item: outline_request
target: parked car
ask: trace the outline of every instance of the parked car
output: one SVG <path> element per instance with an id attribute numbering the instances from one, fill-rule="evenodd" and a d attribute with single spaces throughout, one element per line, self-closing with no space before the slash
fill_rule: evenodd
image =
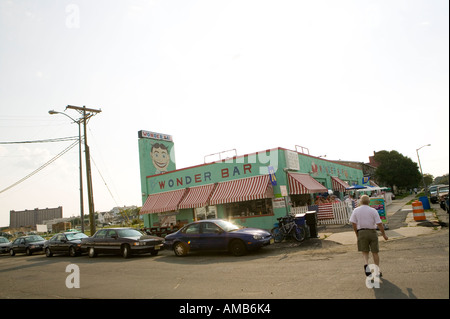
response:
<path id="1" fill-rule="evenodd" d="M 23 236 L 16 239 L 11 243 L 10 251 L 10 255 L 13 256 L 17 253 L 25 253 L 29 256 L 33 253 L 43 251 L 43 247 L 45 242 L 45 239 L 38 235 L 31 235 L 27 236 Z"/>
<path id="2" fill-rule="evenodd" d="M 437 191 L 438 187 L 445 186 L 449 186 L 447 185 L 440 184 L 438 185 L 433 185 L 428 188 L 430 195 L 430 199 L 431 203 L 436 204 L 438 202 Z"/>
<path id="3" fill-rule="evenodd" d="M 67 253 L 72 257 L 76 256 L 81 254 L 81 239 L 89 237 L 83 233 L 76 231 L 71 231 L 69 232 L 65 232 L 56 234 L 52 238 L 45 242 L 44 246 L 44 250 L 47 257 L 51 257 L 54 253 L 67 254 Z"/>
<path id="4" fill-rule="evenodd" d="M 113 254 L 121 254 L 124 258 L 128 258 L 133 254 L 138 254 L 149 253 L 152 255 L 157 255 L 159 251 L 163 249 L 164 245 L 164 238 L 154 236 L 146 235 L 135 229 L 131 228 L 108 228 L 99 230 L 91 237 L 83 238 L 81 242 L 81 247 L 83 251 L 87 251 L 90 258 L 95 257 L 98 253 Z"/>
<path id="5" fill-rule="evenodd" d="M 0 237 L 0 254 L 4 253 L 8 253 L 10 249 L 11 245 L 10 241 L 6 238 L 4 237 Z"/>
<path id="6" fill-rule="evenodd" d="M 445 197 L 444 195 L 444 211 L 445 209 L 448 214 L 449 212 L 449 195 L 448 193 Z"/>
<path id="7" fill-rule="evenodd" d="M 170 234 L 165 237 L 165 247 L 173 250 L 176 256 L 185 256 L 191 251 L 211 250 L 222 251 L 228 251 L 237 257 L 245 254 L 251 250 L 256 250 L 266 245 L 272 244 L 274 241 L 270 232 L 261 229 L 253 228 L 246 228 L 237 225 L 225 220 L 217 219 L 208 219 L 194 222 L 186 225 L 175 233 Z"/>
<path id="8" fill-rule="evenodd" d="M 448 199 L 449 191 L 449 186 L 447 185 L 445 186 L 439 186 L 437 189 L 437 194 L 436 194 L 441 208 L 445 210 L 445 206 L 446 196 Z"/>

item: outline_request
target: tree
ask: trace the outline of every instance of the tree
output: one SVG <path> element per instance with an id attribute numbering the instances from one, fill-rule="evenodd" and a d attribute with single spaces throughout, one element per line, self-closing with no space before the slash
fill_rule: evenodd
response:
<path id="1" fill-rule="evenodd" d="M 434 179 L 433 175 L 429 174 L 424 174 L 424 179 L 427 186 L 427 187 L 431 185 L 432 184 Z M 422 181 L 421 185 L 424 186 Z"/>
<path id="2" fill-rule="evenodd" d="M 448 186 L 449 182 L 449 175 L 447 172 L 447 174 L 440 176 L 436 177 L 434 180 L 433 184 L 437 185 L 438 184 L 447 184 Z M 428 184 L 429 185 L 432 183 Z"/>
<path id="3" fill-rule="evenodd" d="M 417 186 L 421 183 L 422 177 L 419 170 L 418 165 L 409 158 L 404 156 L 396 151 L 386 151 L 375 152 L 374 159 L 379 165 L 375 173 L 377 180 L 388 185 L 393 189 L 394 185 L 401 188 L 412 188 Z"/>

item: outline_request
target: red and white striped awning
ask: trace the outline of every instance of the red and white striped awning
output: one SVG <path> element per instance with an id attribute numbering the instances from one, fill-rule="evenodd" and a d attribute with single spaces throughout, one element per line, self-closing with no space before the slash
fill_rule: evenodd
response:
<path id="1" fill-rule="evenodd" d="M 140 210 L 140 214 L 147 214 L 158 213 L 177 210 L 178 205 L 187 191 L 187 189 L 181 189 L 179 190 L 171 191 L 149 195 L 146 201 Z"/>
<path id="2" fill-rule="evenodd" d="M 295 173 L 288 173 L 289 189 L 290 189 L 289 194 L 306 194 L 319 193 L 328 192 L 328 189 L 313 178 L 307 174 Z"/>
<path id="3" fill-rule="evenodd" d="M 332 183 L 332 189 L 336 191 L 343 192 L 344 192 L 347 190 L 345 189 L 350 187 L 350 185 L 344 181 L 343 181 L 337 177 L 333 177 L 332 175 L 331 179 Z"/>
<path id="4" fill-rule="evenodd" d="M 188 192 L 182 201 L 178 204 L 178 209 L 195 208 L 202 207 L 208 205 L 209 199 L 214 189 L 215 184 L 210 184 L 189 188 Z"/>
<path id="5" fill-rule="evenodd" d="M 210 200 L 211 205 L 235 202 L 247 201 L 265 198 L 273 198 L 273 189 L 269 179 L 269 175 L 261 175 L 257 176 L 223 182 L 218 184 Z"/>

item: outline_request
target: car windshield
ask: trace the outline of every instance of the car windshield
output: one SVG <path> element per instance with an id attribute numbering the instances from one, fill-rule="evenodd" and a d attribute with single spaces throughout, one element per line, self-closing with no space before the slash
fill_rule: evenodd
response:
<path id="1" fill-rule="evenodd" d="M 27 242 L 33 242 L 44 241 L 44 237 L 43 239 L 42 237 L 37 235 L 33 235 L 33 236 L 26 237 L 25 240 Z"/>
<path id="2" fill-rule="evenodd" d="M 9 243 L 9 242 L 6 238 L 2 237 L 1 239 L 0 237 L 0 243 Z"/>
<path id="3" fill-rule="evenodd" d="M 121 237 L 141 237 L 143 234 L 137 230 L 133 229 L 119 229 L 121 230 L 117 230 L 118 236 Z"/>
<path id="4" fill-rule="evenodd" d="M 77 233 L 68 233 L 66 234 L 67 240 L 74 240 L 78 239 L 87 238 L 88 236 L 83 233 L 79 232 Z"/>
<path id="5" fill-rule="evenodd" d="M 243 227 L 232 223 L 228 221 L 220 220 L 217 221 L 214 221 L 217 225 L 221 227 L 223 230 L 228 232 L 237 230 Z"/>

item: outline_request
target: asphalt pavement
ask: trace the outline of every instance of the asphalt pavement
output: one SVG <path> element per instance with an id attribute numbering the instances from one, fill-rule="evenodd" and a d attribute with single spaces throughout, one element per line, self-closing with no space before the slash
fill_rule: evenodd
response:
<path id="1" fill-rule="evenodd" d="M 442 227 L 448 227 L 448 214 L 438 206 L 440 204 L 431 204 L 431 207 L 435 209 L 436 213 L 432 211 L 425 211 L 426 217 L 426 221 L 415 221 L 412 210 L 412 205 L 407 205 L 408 202 L 416 198 L 414 194 L 401 199 L 394 201 L 386 207 L 387 221 L 386 233 L 389 239 L 392 240 L 408 237 L 418 236 L 428 234 L 434 232 Z M 345 225 L 318 225 L 318 232 L 320 239 L 335 242 L 344 245 L 351 245 L 356 244 L 356 236 L 350 223 Z M 383 240 L 379 231 L 380 240 Z"/>

